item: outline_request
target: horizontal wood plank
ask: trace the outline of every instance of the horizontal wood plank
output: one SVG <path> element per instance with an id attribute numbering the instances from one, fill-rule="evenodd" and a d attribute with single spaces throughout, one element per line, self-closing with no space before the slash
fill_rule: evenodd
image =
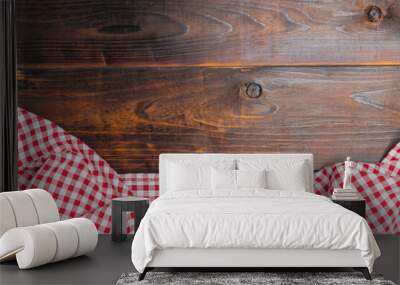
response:
<path id="1" fill-rule="evenodd" d="M 267 68 L 238 69 L 226 68 L 188 68 L 118 69 L 114 68 L 92 69 L 20 69 L 18 73 L 19 103 L 21 107 L 50 119 L 91 146 L 119 172 L 153 172 L 158 170 L 158 154 L 165 152 L 244 152 L 248 153 L 277 152 L 311 152 L 315 154 L 315 165 L 317 169 L 325 165 L 343 160 L 350 154 L 355 160 L 378 161 L 392 145 L 400 140 L 400 67 L 342 67 L 292 68 Z M 263 88 L 259 98 L 250 98 L 245 94 L 248 82 L 255 82 Z"/>
<path id="2" fill-rule="evenodd" d="M 364 0 L 360 1 L 346 0 L 309 1 L 287 0 L 158 0 L 114 0 L 110 1 L 96 0 L 91 1 L 77 0 L 43 0 L 39 2 L 28 0 L 17 0 L 18 56 L 19 65 L 27 68 L 56 67 L 70 68 L 85 67 L 107 67 L 111 66 L 140 67 L 148 66 L 157 67 L 208 66 L 230 67 L 316 65 L 400 65 L 400 0 Z M 371 5 L 377 5 L 382 12 L 383 20 L 376 22 L 368 21 L 367 12 Z"/>

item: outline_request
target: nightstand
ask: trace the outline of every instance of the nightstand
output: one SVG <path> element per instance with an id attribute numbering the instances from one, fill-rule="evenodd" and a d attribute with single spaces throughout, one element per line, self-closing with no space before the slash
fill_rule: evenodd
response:
<path id="1" fill-rule="evenodd" d="M 149 206 L 149 200 L 145 198 L 135 197 L 120 197 L 112 199 L 112 241 L 122 241 L 126 239 L 126 234 L 122 232 L 125 230 L 125 216 L 124 212 L 135 212 L 135 234 L 140 223 L 146 212 Z"/>
<path id="2" fill-rule="evenodd" d="M 366 208 L 365 204 L 365 200 L 342 200 L 332 199 L 333 202 L 340 205 L 345 208 L 358 214 L 364 218 L 365 218 L 365 208 Z"/>

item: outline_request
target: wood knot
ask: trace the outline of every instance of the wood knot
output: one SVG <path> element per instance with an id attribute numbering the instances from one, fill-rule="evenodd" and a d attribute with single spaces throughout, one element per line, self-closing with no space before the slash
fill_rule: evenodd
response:
<path id="1" fill-rule="evenodd" d="M 245 85 L 247 85 L 246 89 L 246 93 L 248 97 L 253 98 L 257 98 L 261 96 L 262 92 L 262 86 L 259 84 L 254 82 L 250 82 Z"/>
<path id="2" fill-rule="evenodd" d="M 377 6 L 369 6 L 371 7 L 367 8 L 367 15 L 368 21 L 372 22 L 373 23 L 377 23 L 381 21 L 383 17 L 383 13 L 381 9 Z"/>

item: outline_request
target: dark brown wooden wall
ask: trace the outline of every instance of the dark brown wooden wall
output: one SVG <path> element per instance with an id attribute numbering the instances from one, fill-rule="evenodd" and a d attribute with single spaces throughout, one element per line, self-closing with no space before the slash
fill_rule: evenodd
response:
<path id="1" fill-rule="evenodd" d="M 348 154 L 357 160 L 378 161 L 392 145 L 400 140 L 400 1 L 334 0 L 329 1 L 227 0 L 156 0 L 152 1 L 114 0 L 45 0 L 41 1 L 17 0 L 18 25 L 18 69 L 19 105 L 55 122 L 90 145 L 119 172 L 157 172 L 158 154 L 162 152 L 311 152 L 315 154 L 315 168 L 345 159 Z M 259 98 L 249 98 L 245 92 L 250 81 L 263 87 Z"/>

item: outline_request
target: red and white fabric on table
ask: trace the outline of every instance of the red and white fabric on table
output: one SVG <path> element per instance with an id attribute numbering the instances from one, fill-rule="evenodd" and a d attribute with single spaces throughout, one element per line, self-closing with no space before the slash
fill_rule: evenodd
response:
<path id="1" fill-rule="evenodd" d="M 41 188 L 50 192 L 56 201 L 61 215 L 63 219 L 81 216 L 87 217 L 94 222 L 100 233 L 111 233 L 111 199 L 115 197 L 126 196 L 148 197 L 152 200 L 158 196 L 158 174 L 119 174 L 93 150 L 81 141 L 68 133 L 54 123 L 20 108 L 18 112 L 18 182 L 20 190 L 32 188 Z M 372 230 L 376 233 L 400 234 L 400 142 L 389 153 L 380 163 L 354 163 L 352 181 L 353 185 L 364 198 L 367 205 L 366 217 Z M 344 167 L 343 162 L 320 169 L 315 175 L 314 188 L 315 193 L 330 196 L 334 187 L 340 187 L 343 179 Z M 128 214 L 127 230 L 130 234 L 133 230 L 134 214 Z"/>

